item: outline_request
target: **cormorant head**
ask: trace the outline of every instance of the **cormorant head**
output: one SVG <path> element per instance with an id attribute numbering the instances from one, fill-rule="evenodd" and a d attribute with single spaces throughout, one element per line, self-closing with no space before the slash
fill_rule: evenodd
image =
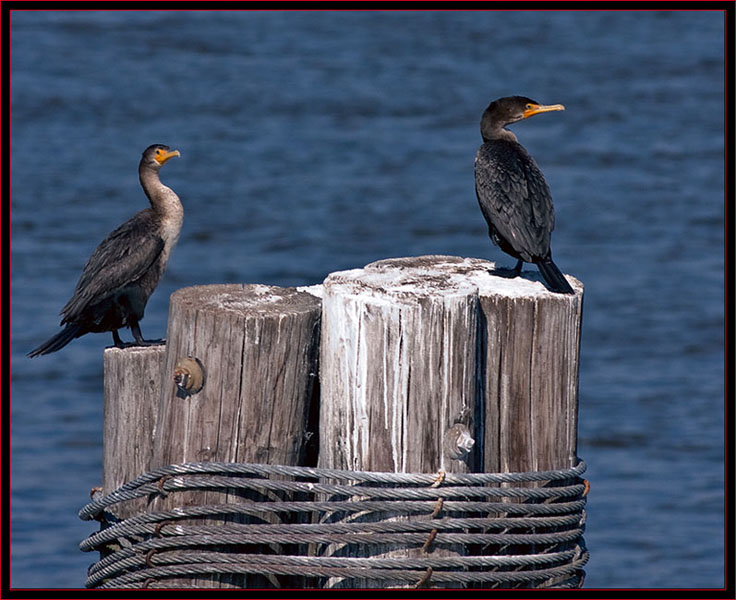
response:
<path id="1" fill-rule="evenodd" d="M 564 110 L 564 106 L 560 104 L 550 105 L 541 105 L 538 102 L 527 97 L 519 96 L 511 96 L 494 100 L 486 109 L 483 114 L 481 122 L 481 131 L 486 138 L 484 131 L 490 131 L 497 130 L 507 125 L 543 112 L 558 111 Z"/>
<path id="2" fill-rule="evenodd" d="M 180 152 L 176 150 L 171 151 L 169 146 L 160 144 L 154 144 L 150 146 L 142 153 L 141 166 L 146 166 L 157 170 L 170 159 L 175 156 L 180 156 Z"/>

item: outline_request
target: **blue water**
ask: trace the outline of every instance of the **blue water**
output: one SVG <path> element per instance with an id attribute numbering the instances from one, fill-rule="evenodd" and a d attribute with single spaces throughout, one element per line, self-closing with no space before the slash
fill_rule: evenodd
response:
<path id="1" fill-rule="evenodd" d="M 410 12 L 13 11 L 11 15 L 12 451 L 12 587 L 82 587 L 92 556 L 76 547 L 95 527 L 76 516 L 101 478 L 103 349 L 112 342 L 109 334 L 87 335 L 58 353 L 30 360 L 24 354 L 58 330 L 58 312 L 71 294 L 87 257 L 107 233 L 147 204 L 135 174 L 141 150 L 152 143 L 167 143 L 183 153 L 162 170 L 162 179 L 179 193 L 186 208 L 183 232 L 164 279 L 149 303 L 142 328 L 145 337 L 165 336 L 169 296 L 176 288 L 205 283 L 256 282 L 288 286 L 318 283 L 331 271 L 359 267 L 381 258 L 425 254 L 485 257 L 509 265 L 514 261 L 492 246 L 474 195 L 473 159 L 480 140 L 478 125 L 483 108 L 495 97 L 518 93 L 568 109 L 517 124 L 513 129 L 543 169 L 555 199 L 557 219 L 553 242 L 556 263 L 586 284 L 580 380 L 579 455 L 587 461 L 591 489 L 586 536 L 591 555 L 585 587 L 718 587 L 724 584 L 724 18 L 721 12 L 488 11 Z"/>

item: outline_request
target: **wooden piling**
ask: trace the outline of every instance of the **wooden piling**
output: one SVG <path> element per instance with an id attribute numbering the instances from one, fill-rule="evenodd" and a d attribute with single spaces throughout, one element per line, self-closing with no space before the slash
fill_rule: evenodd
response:
<path id="1" fill-rule="evenodd" d="M 317 439 L 315 390 L 319 390 L 319 467 L 340 469 L 430 473 L 453 472 L 511 472 L 570 468 L 577 460 L 577 382 L 582 312 L 582 284 L 570 277 L 575 295 L 549 293 L 535 270 L 524 271 L 522 278 L 506 279 L 493 275 L 494 264 L 484 260 L 446 256 L 426 256 L 381 260 L 358 269 L 330 274 L 323 284 L 321 301 L 308 292 L 261 285 L 210 285 L 182 289 L 172 294 L 166 347 L 106 351 L 105 408 L 105 492 L 155 467 L 188 462 L 244 462 L 312 466 L 307 441 Z M 227 490 L 152 495 L 145 510 L 153 511 L 247 501 L 249 492 Z M 220 575 L 167 581 L 187 587 L 302 587 L 298 578 L 280 580 L 250 575 Z M 427 548 L 373 547 L 370 556 L 423 557 Z M 432 556 L 463 555 L 467 549 L 457 545 L 443 545 Z M 338 544 L 318 550 L 324 555 L 356 556 Z M 345 580 L 349 586 L 368 587 L 378 582 Z M 256 552 L 280 552 L 280 548 L 258 548 Z M 326 586 L 341 587 L 337 577 Z M 228 524 L 211 518 L 207 524 Z"/>
<path id="2" fill-rule="evenodd" d="M 317 376 L 320 300 L 313 295 L 295 289 L 261 285 L 209 285 L 180 289 L 171 296 L 163 379 L 154 434 L 151 468 L 187 462 L 237 462 L 291 465 L 304 465 L 307 461 L 308 440 L 315 432 L 315 422 L 309 422 Z M 260 496 L 255 492 L 231 489 L 188 491 L 151 498 L 148 511 L 168 510 L 179 506 L 204 506 L 246 501 Z M 214 575 L 166 580 L 169 584 L 186 587 L 231 588 L 294 586 L 294 580 L 282 581 L 255 575 Z M 225 534 L 228 523 L 269 521 L 279 517 L 265 513 L 260 517 L 205 518 L 206 524 L 222 526 Z M 195 370 L 201 364 L 203 384 L 200 391 L 185 390 L 187 368 Z M 263 553 L 280 552 L 284 549 L 264 547 L 250 550 Z"/>
<path id="3" fill-rule="evenodd" d="M 571 277 L 576 295 L 549 293 L 536 273 L 525 271 L 523 278 L 507 279 L 492 275 L 494 264 L 480 259 L 445 256 L 423 256 L 378 261 L 360 269 L 333 273 L 324 282 L 321 373 L 321 434 L 320 467 L 430 473 L 437 470 L 503 472 L 567 468 L 574 464 L 576 450 L 577 382 L 583 286 Z M 478 447 L 459 460 L 442 451 L 448 429 L 458 423 L 466 426 Z"/>
<path id="4" fill-rule="evenodd" d="M 478 316 L 476 287 L 461 278 L 452 279 L 431 257 L 377 261 L 361 269 L 333 273 L 324 282 L 321 359 L 320 467 L 397 472 L 463 472 L 474 467 L 474 452 L 444 452 L 443 447 L 455 423 L 466 426 L 471 423 L 476 401 L 476 367 L 474 359 L 478 342 Z"/>
<path id="5" fill-rule="evenodd" d="M 574 279 L 570 281 L 576 291 L 576 295 L 565 295 L 548 292 L 532 281 L 499 282 L 485 280 L 482 276 L 479 287 L 482 344 L 478 363 L 484 414 L 483 434 L 483 471 L 488 472 L 509 472 L 540 471 L 571 468 L 577 461 L 578 372 L 583 298 L 581 285 Z"/>
<path id="6" fill-rule="evenodd" d="M 121 349 L 112 347 L 105 349 L 104 360 L 103 476 L 103 494 L 109 494 L 125 483 L 150 470 L 153 447 L 153 433 L 161 387 L 165 353 L 165 345 Z M 146 499 L 138 499 L 114 507 L 113 513 L 120 519 L 145 511 Z"/>
<path id="7" fill-rule="evenodd" d="M 436 473 L 474 470 L 478 461 L 472 431 L 476 400 L 476 367 L 474 359 L 478 343 L 478 304 L 475 287 L 463 278 L 451 278 L 432 256 L 407 259 L 391 259 L 375 262 L 362 269 L 333 273 L 324 281 L 321 359 L 320 467 L 359 470 Z M 375 558 L 418 558 L 427 554 L 424 548 L 409 548 L 394 543 L 368 547 L 326 548 L 325 554 L 344 556 L 371 556 Z M 390 581 L 332 578 L 325 586 L 364 588 L 394 586 Z M 433 558 L 465 554 L 463 546 L 455 545 L 433 550 Z M 402 521 L 408 517 L 395 516 L 388 521 Z"/>
<path id="8" fill-rule="evenodd" d="M 199 286 L 180 289 L 171 296 L 164 373 L 155 432 L 152 467 L 188 462 L 248 462 L 293 465 L 303 464 L 305 459 L 308 419 L 317 372 L 317 358 L 320 310 L 319 299 L 306 292 L 272 286 L 231 284 Z M 174 383 L 177 362 L 187 357 L 194 357 L 203 365 L 204 383 L 202 390 L 189 396 Z"/>
<path id="9" fill-rule="evenodd" d="M 378 261 L 360 269 L 330 274 L 324 283 L 321 362 L 320 467 L 401 472 L 473 471 L 504 472 L 569 468 L 576 460 L 578 359 L 582 308 L 582 285 L 571 278 L 577 294 L 569 296 L 549 292 L 534 272 L 512 280 L 492 275 L 493 262 L 445 256 L 425 256 Z M 380 549 L 380 556 L 418 556 L 417 550 Z M 463 447 L 457 447 L 458 432 L 462 433 Z M 360 587 L 378 582 L 357 582 Z"/>

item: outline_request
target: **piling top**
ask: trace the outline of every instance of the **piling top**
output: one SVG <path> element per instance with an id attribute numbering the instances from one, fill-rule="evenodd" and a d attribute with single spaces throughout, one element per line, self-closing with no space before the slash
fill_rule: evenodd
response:
<path id="1" fill-rule="evenodd" d="M 472 288 L 484 296 L 496 295 L 510 297 L 536 298 L 548 295 L 559 296 L 546 288 L 540 275 L 536 269 L 522 271 L 521 277 L 509 278 L 494 275 L 495 263 L 483 259 L 441 255 L 426 255 L 414 257 L 390 258 L 373 262 L 363 268 L 331 273 L 325 281 L 325 288 L 336 285 L 346 285 L 355 286 L 357 291 L 371 293 L 377 296 L 389 295 L 400 298 L 404 296 L 449 295 L 468 292 L 468 288 Z M 571 284 L 577 295 L 583 292 L 582 282 L 568 275 Z"/>
<path id="2" fill-rule="evenodd" d="M 147 346 L 129 346 L 124 348 L 120 348 L 115 346 L 109 346 L 104 349 L 105 356 L 112 356 L 119 353 L 123 353 L 128 357 L 138 357 L 143 360 L 147 360 L 149 356 L 153 355 L 164 354 L 166 349 L 165 342 L 162 341 L 160 344 Z"/>
<path id="3" fill-rule="evenodd" d="M 320 302 L 318 297 L 306 291 L 301 291 L 293 287 L 286 288 L 260 284 L 216 284 L 186 287 L 179 289 L 172 294 L 172 301 L 176 300 L 181 306 L 188 306 L 198 311 L 235 312 L 242 314 L 276 314 L 299 313 L 319 310 Z"/>

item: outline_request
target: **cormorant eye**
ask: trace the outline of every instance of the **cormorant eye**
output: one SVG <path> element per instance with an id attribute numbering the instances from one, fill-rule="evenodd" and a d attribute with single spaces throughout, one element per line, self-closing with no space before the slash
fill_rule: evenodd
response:
<path id="1" fill-rule="evenodd" d="M 524 107 L 528 110 L 532 110 L 530 109 L 534 108 L 534 105 L 530 103 L 529 103 Z"/>

